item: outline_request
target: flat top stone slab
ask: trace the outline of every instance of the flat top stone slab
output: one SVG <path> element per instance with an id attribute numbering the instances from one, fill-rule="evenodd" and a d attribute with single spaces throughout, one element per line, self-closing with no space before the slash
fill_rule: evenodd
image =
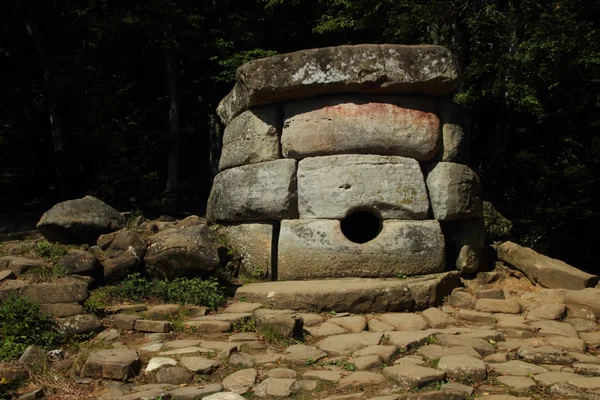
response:
<path id="1" fill-rule="evenodd" d="M 245 110 L 258 105 L 335 93 L 411 94 L 433 96 L 442 96 L 455 89 L 458 83 L 458 66 L 455 59 L 449 50 L 439 46 L 423 45 L 418 46 L 364 44 L 351 46 L 349 45 L 305 50 L 252 61 L 241 66 L 236 72 L 236 86 L 219 104 L 217 112 L 225 124 Z"/>

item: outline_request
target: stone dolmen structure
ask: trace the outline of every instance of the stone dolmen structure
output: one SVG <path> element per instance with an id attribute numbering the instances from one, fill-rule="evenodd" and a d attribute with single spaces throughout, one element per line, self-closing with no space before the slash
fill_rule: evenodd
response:
<path id="1" fill-rule="evenodd" d="M 237 70 L 236 85 L 219 106 L 218 112 L 225 126 L 222 155 L 208 204 L 207 217 L 211 222 L 223 225 L 223 232 L 232 245 L 245 252 L 246 268 L 260 268 L 272 280 L 295 280 L 345 278 L 394 278 L 432 274 L 457 269 L 466 274 L 477 272 L 481 263 L 485 238 L 479 178 L 467 165 L 467 138 L 448 96 L 458 85 L 457 63 L 448 49 L 437 46 L 372 45 L 367 44 L 307 50 L 253 61 Z"/>

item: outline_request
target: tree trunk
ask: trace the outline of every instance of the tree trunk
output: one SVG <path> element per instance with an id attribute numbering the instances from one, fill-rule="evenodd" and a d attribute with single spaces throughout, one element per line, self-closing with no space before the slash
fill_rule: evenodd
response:
<path id="1" fill-rule="evenodd" d="M 64 141 L 64 136 L 59 116 L 59 91 L 57 90 L 53 75 L 42 43 L 36 19 L 28 19 L 26 22 L 26 29 L 35 47 L 43 76 L 47 95 L 47 105 L 49 114 L 53 145 L 53 158 L 58 179 L 61 186 L 63 197 L 69 197 L 71 193 L 71 187 L 68 181 L 67 176 L 66 155 Z"/>
<path id="2" fill-rule="evenodd" d="M 180 123 L 179 110 L 180 101 L 178 87 L 178 71 L 175 54 L 173 50 L 169 49 L 166 56 L 167 62 L 168 88 L 169 112 L 169 146 L 168 169 L 166 191 L 173 191 L 177 188 L 178 182 L 179 150 Z"/>

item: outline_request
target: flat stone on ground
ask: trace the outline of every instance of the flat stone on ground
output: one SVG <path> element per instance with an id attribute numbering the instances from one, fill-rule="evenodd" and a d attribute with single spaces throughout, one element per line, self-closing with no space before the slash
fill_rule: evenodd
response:
<path id="1" fill-rule="evenodd" d="M 554 303 L 555 304 L 543 304 L 540 306 L 531 310 L 527 314 L 527 319 L 534 321 L 542 319 L 557 320 L 563 318 L 566 312 L 566 307 L 564 304 Z"/>
<path id="2" fill-rule="evenodd" d="M 409 313 L 387 313 L 378 316 L 378 319 L 383 322 L 393 326 L 395 330 L 400 331 L 415 331 L 424 330 L 428 328 L 427 320 L 420 315 Z"/>
<path id="3" fill-rule="evenodd" d="M 168 321 L 161 321 L 145 320 L 139 319 L 135 321 L 134 328 L 136 330 L 142 332 L 167 333 L 172 329 L 172 323 Z"/>
<path id="4" fill-rule="evenodd" d="M 445 372 L 435 369 L 413 365 L 404 365 L 400 364 L 384 368 L 382 372 L 384 376 L 385 376 L 400 384 L 412 386 L 422 386 L 430 382 L 442 380 L 445 378 Z"/>
<path id="5" fill-rule="evenodd" d="M 254 369 L 244 369 L 233 373 L 224 378 L 222 382 L 223 387 L 228 390 L 235 393 L 242 394 L 246 393 L 254 384 L 256 380 L 257 376 L 257 371 Z"/>
<path id="6" fill-rule="evenodd" d="M 339 335 L 326 338 L 316 343 L 316 347 L 322 350 L 335 355 L 349 355 L 356 351 L 368 346 L 377 345 L 382 337 L 383 333 L 362 332 L 364 333 L 360 333 Z"/>
<path id="7" fill-rule="evenodd" d="M 579 338 L 578 334 L 572 326 L 566 323 L 549 320 L 542 320 L 531 323 L 531 325 L 537 329 L 539 329 L 538 336 L 544 337 L 553 336 L 562 336 L 572 338 Z"/>
<path id="8" fill-rule="evenodd" d="M 438 344 L 445 346 L 466 346 L 471 347 L 484 357 L 488 355 L 493 354 L 495 350 L 493 346 L 488 342 L 480 338 L 475 337 L 471 337 L 464 335 L 451 335 L 443 334 L 437 336 Z"/>
<path id="9" fill-rule="evenodd" d="M 328 321 L 337 325 L 347 330 L 351 333 L 359 333 L 365 330 L 367 326 L 367 319 L 363 316 L 346 316 L 348 317 L 333 318 Z"/>
<path id="10" fill-rule="evenodd" d="M 342 378 L 341 372 L 337 371 L 324 371 L 319 370 L 315 371 L 308 371 L 303 374 L 303 378 L 315 379 L 324 381 L 335 382 L 339 382 Z"/>
<path id="11" fill-rule="evenodd" d="M 444 328 L 454 323 L 455 319 L 451 317 L 447 314 L 439 309 L 434 307 L 432 307 L 423 311 L 422 314 L 430 327 L 435 328 Z"/>
<path id="12" fill-rule="evenodd" d="M 282 361 L 286 362 L 295 363 L 304 363 L 310 360 L 317 361 L 327 356 L 327 353 L 316 348 L 311 346 L 301 345 L 291 345 L 284 351 L 284 355 L 282 357 Z"/>
<path id="13" fill-rule="evenodd" d="M 424 359 L 431 360 L 440 359 L 440 358 L 451 355 L 462 355 L 471 357 L 481 359 L 481 355 L 477 351 L 470 347 L 466 346 L 441 346 L 434 344 L 430 344 L 432 345 L 423 346 L 418 349 L 416 353 L 426 358 Z"/>
<path id="14" fill-rule="evenodd" d="M 369 346 L 355 352 L 352 355 L 353 358 L 366 356 L 371 355 L 376 355 L 381 358 L 382 361 L 387 362 L 391 361 L 392 357 L 399 351 L 398 347 L 393 345 L 372 345 L 374 346 Z"/>
<path id="15" fill-rule="evenodd" d="M 227 321 L 222 321 L 209 320 L 205 321 L 186 321 L 186 325 L 193 329 L 199 333 L 223 333 L 232 331 L 232 326 L 231 322 Z"/>
<path id="16" fill-rule="evenodd" d="M 253 392 L 255 396 L 260 397 L 276 397 L 288 398 L 295 391 L 299 390 L 299 385 L 295 379 L 281 378 L 273 378 L 271 377 L 266 379 L 256 386 L 254 387 Z"/>
<path id="17" fill-rule="evenodd" d="M 519 393 L 528 391 L 536 387 L 536 383 L 532 379 L 528 377 L 518 376 L 500 376 L 496 378 L 498 382 L 511 388 L 512 391 Z"/>
<path id="18" fill-rule="evenodd" d="M 219 366 L 219 362 L 218 361 L 201 357 L 182 357 L 180 360 L 181 364 L 188 369 L 193 372 L 201 374 L 206 374 L 211 372 Z"/>
<path id="19" fill-rule="evenodd" d="M 386 378 L 382 375 L 378 373 L 361 371 L 359 372 L 355 372 L 341 379 L 338 384 L 338 388 L 342 389 L 349 388 L 369 386 L 374 385 L 378 385 L 382 384 L 386 382 Z"/>
<path id="20" fill-rule="evenodd" d="M 129 377 L 136 375 L 139 371 L 141 367 L 141 361 L 135 350 L 115 349 L 113 350 L 98 350 L 90 353 L 84 367 L 84 375 L 93 378 L 100 378 L 118 380 L 123 380 Z"/>
<path id="21" fill-rule="evenodd" d="M 497 363 L 492 365 L 493 370 L 497 373 L 503 375 L 524 376 L 535 375 L 545 373 L 549 371 L 542 367 L 532 364 L 517 360 L 513 360 L 505 363 Z"/>
<path id="22" fill-rule="evenodd" d="M 475 382 L 479 382 L 486 379 L 487 372 L 486 363 L 479 358 L 476 358 L 464 355 L 447 355 L 440 358 L 437 368 L 446 372 L 447 378 L 458 380 L 469 378 Z"/>
<path id="23" fill-rule="evenodd" d="M 561 372 L 545 372 L 547 373 L 538 374 L 533 377 L 537 384 L 544 387 L 548 387 L 553 385 L 557 383 L 561 383 L 569 381 L 571 379 L 581 377 L 578 375 L 573 373 Z"/>
<path id="24" fill-rule="evenodd" d="M 496 323 L 496 318 L 492 314 L 475 311 L 461 309 L 457 314 L 457 318 L 460 320 L 466 321 L 479 324 L 487 324 L 491 325 Z"/>
<path id="25" fill-rule="evenodd" d="M 150 372 L 158 369 L 162 367 L 170 365 L 172 366 L 177 365 L 177 361 L 173 359 L 165 357 L 155 357 L 151 359 L 150 360 L 146 368 L 146 372 Z"/>
<path id="26" fill-rule="evenodd" d="M 476 311 L 494 313 L 519 314 L 521 311 L 521 306 L 517 301 L 513 300 L 486 299 L 485 299 L 479 299 L 476 304 Z"/>

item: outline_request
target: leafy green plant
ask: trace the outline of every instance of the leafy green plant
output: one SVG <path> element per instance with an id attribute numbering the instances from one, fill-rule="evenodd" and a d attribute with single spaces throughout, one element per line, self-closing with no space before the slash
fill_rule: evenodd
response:
<path id="1" fill-rule="evenodd" d="M 67 255 L 67 251 L 59 245 L 45 241 L 41 241 L 34 245 L 33 249 L 36 255 L 42 258 L 49 263 L 54 264 L 61 258 Z"/>
<path id="2" fill-rule="evenodd" d="M 407 279 L 407 275 L 403 273 L 398 273 L 394 276 L 398 279 L 402 280 Z"/>
<path id="3" fill-rule="evenodd" d="M 356 370 L 356 366 L 354 364 L 347 361 L 344 361 L 342 365 L 342 368 L 347 371 L 354 371 Z"/>
<path id="4" fill-rule="evenodd" d="M 39 305 L 31 303 L 25 298 L 11 293 L 0 305 L 0 359 L 10 359 L 18 357 L 29 345 L 35 345 L 46 348 L 50 347 L 58 343 L 60 338 L 58 334 L 55 330 L 51 318 L 42 314 L 40 311 Z"/>
<path id="5" fill-rule="evenodd" d="M 256 320 L 255 320 L 251 318 L 246 318 L 239 320 L 235 321 L 232 325 L 232 330 L 235 332 L 256 332 Z"/>
<path id="6" fill-rule="evenodd" d="M 317 360 L 313 358 L 308 358 L 305 362 L 305 364 L 306 366 L 310 366 L 316 364 L 317 362 Z"/>

